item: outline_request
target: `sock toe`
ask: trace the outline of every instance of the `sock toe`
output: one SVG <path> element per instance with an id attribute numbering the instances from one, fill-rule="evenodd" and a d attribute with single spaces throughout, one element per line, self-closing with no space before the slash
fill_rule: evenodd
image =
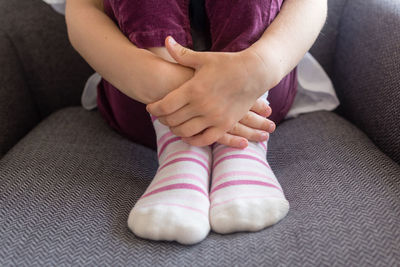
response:
<path id="1" fill-rule="evenodd" d="M 156 240 L 176 241 L 182 244 L 190 245 L 195 244 L 203 240 L 208 234 L 210 230 L 209 220 L 201 214 L 194 213 L 189 215 L 186 211 L 181 211 L 175 207 L 155 206 L 157 207 L 133 209 L 130 214 L 128 220 L 128 226 L 134 234 L 142 238 Z"/>
<path id="2" fill-rule="evenodd" d="M 276 223 L 286 216 L 289 210 L 289 204 L 287 200 L 283 198 L 267 198 L 263 199 L 246 199 L 248 200 L 241 199 L 235 200 L 227 204 L 212 208 L 210 212 L 210 221 L 213 231 L 223 234 L 244 231 L 258 231 L 263 229 Z"/>

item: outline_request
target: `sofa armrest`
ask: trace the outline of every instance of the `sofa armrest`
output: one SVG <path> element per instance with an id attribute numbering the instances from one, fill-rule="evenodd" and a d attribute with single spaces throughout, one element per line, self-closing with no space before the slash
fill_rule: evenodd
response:
<path id="1" fill-rule="evenodd" d="M 37 109 L 29 91 L 24 75 L 22 65 L 18 58 L 14 45 L 8 35 L 1 31 L 0 32 L 0 64 L 1 68 L 0 75 L 0 158 L 22 137 L 39 121 L 39 116 Z"/>
<path id="2" fill-rule="evenodd" d="M 26 81 L 39 113 L 41 119 L 56 110 L 67 106 L 80 105 L 80 96 L 87 78 L 94 72 L 89 66 L 72 47 L 68 39 L 64 16 L 57 13 L 48 5 L 40 0 L 20 0 L 16 1 L 0 0 L 0 29 L 7 34 L 12 41 L 19 57 L 25 74 Z"/>
<path id="3" fill-rule="evenodd" d="M 400 163 L 400 33 L 400 1 L 390 0 L 348 0 L 341 20 L 336 50 L 334 72 L 334 81 L 341 104 L 340 113 L 354 123 L 368 135 L 380 149 L 398 163 Z"/>

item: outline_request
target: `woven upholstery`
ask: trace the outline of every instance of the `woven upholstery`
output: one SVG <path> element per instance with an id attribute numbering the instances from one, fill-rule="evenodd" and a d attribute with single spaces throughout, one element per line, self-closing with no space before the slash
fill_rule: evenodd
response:
<path id="1" fill-rule="evenodd" d="M 282 185 L 291 206 L 288 216 L 278 224 L 257 233 L 240 233 L 223 236 L 212 233 L 205 241 L 195 246 L 183 246 L 176 243 L 154 242 L 136 238 L 127 228 L 126 222 L 129 211 L 148 185 L 157 168 L 156 152 L 130 142 L 111 131 L 96 112 L 88 112 L 78 108 L 68 108 L 52 115 L 38 126 L 6 155 L 0 162 L 0 241 L 0 266 L 104 266 L 143 266 L 250 266 L 394 266 L 400 262 L 400 167 L 378 150 L 362 132 L 335 114 L 327 112 L 314 113 L 283 123 L 271 138 L 269 156 L 270 163 Z"/>

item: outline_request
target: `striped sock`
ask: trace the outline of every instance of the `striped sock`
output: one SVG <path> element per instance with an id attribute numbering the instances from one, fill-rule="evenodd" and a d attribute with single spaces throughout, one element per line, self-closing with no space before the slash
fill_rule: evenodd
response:
<path id="1" fill-rule="evenodd" d="M 169 128 L 159 122 L 156 118 L 152 117 L 154 127 L 156 132 L 158 149 L 159 167 L 153 180 L 143 195 L 138 201 L 130 213 L 128 220 L 128 227 L 138 236 L 146 239 L 176 241 L 183 244 L 193 244 L 199 242 L 205 238 L 210 231 L 209 216 L 209 199 L 208 194 L 211 165 L 211 149 L 209 146 L 201 148 L 192 146 L 185 143 L 171 132 Z"/>
<path id="2" fill-rule="evenodd" d="M 212 229 L 216 232 L 223 234 L 241 231 L 257 231 L 274 224 L 286 216 L 289 209 L 289 204 L 284 195 L 281 187 L 269 165 L 266 160 L 267 142 L 249 142 L 249 146 L 243 150 L 231 148 L 218 144 L 213 146 L 213 159 L 212 182 L 210 193 L 210 221 Z"/>

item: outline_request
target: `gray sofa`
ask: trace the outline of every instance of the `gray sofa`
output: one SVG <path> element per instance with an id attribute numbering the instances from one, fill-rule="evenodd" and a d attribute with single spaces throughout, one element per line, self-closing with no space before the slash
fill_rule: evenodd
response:
<path id="1" fill-rule="evenodd" d="M 128 265 L 179 266 L 400 266 L 400 9 L 400 0 L 330 0 L 328 21 L 312 51 L 333 79 L 342 106 L 335 112 L 316 112 L 286 121 L 279 126 L 270 141 L 269 161 L 282 185 L 291 206 L 288 216 L 278 224 L 257 233 L 238 233 L 224 236 L 212 233 L 200 244 L 193 246 L 183 246 L 176 243 L 147 241 L 136 237 L 127 229 L 126 221 L 130 210 L 149 184 L 157 168 L 156 151 L 128 141 L 109 128 L 97 111 L 87 112 L 80 107 L 80 94 L 86 79 L 93 72 L 72 48 L 68 41 L 64 18 L 39 0 L 0 0 L 0 266 L 124 266 Z"/>

